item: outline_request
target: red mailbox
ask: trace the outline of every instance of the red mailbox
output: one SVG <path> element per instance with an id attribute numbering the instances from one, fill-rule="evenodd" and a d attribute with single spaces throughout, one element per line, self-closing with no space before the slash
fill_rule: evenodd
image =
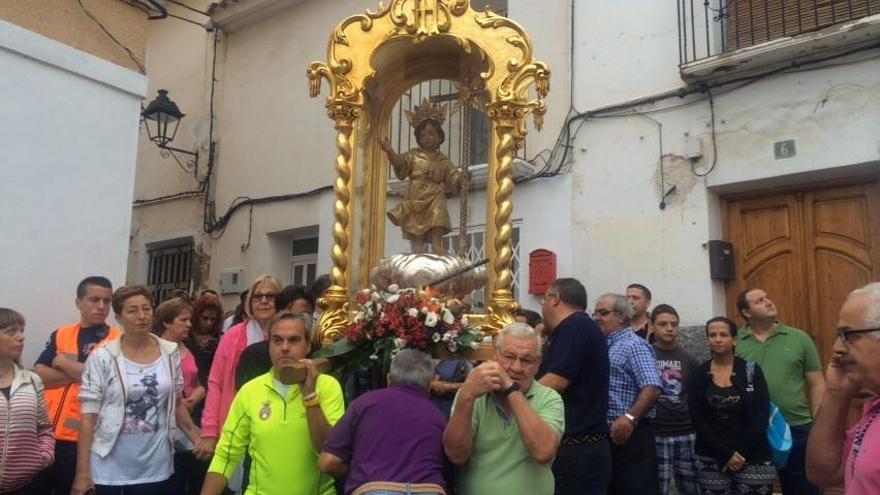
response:
<path id="1" fill-rule="evenodd" d="M 545 294 L 551 283 L 556 279 L 557 265 L 556 254 L 550 250 L 542 249 L 536 249 L 529 254 L 529 288 L 528 292 L 531 294 Z"/>

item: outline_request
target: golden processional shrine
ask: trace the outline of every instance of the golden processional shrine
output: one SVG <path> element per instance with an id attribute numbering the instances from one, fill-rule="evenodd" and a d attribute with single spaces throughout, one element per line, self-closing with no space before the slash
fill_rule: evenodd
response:
<path id="1" fill-rule="evenodd" d="M 511 292 L 513 161 L 526 136 L 526 120 L 531 114 L 537 129 L 541 127 L 550 75 L 548 65 L 534 59 L 532 43 L 527 33 L 515 21 L 489 11 L 474 11 L 467 0 L 393 0 L 388 4 L 341 21 L 330 37 L 326 62 L 313 62 L 307 70 L 311 97 L 321 93 L 323 79 L 329 85 L 326 109 L 336 131 L 331 286 L 318 303 L 323 312 L 315 332 L 314 344 L 325 345 L 341 339 L 352 322 L 358 304 L 353 297 L 354 289 L 375 285 L 378 281 L 408 287 L 425 284 L 426 276 L 472 272 L 464 261 L 445 252 L 438 239 L 452 228 L 446 207 L 447 195 L 467 197 L 469 173 L 438 150 L 445 137 L 443 124 L 452 105 L 423 98 L 405 116 L 415 132 L 416 148 L 398 151 L 388 139 L 395 105 L 410 88 L 430 80 L 451 80 L 456 87 L 458 104 L 480 109 L 489 120 L 486 238 L 487 265 L 480 285 L 485 284 L 486 314 L 468 314 L 469 322 L 492 337 L 512 319 L 518 304 Z M 386 227 L 396 227 L 412 247 L 412 254 L 386 254 Z M 388 208 L 388 182 L 391 174 L 407 182 L 406 191 L 396 206 Z M 451 292 L 475 289 L 473 273 L 461 276 L 468 281 L 445 285 Z M 360 263 L 356 274 L 352 268 L 355 258 Z"/>

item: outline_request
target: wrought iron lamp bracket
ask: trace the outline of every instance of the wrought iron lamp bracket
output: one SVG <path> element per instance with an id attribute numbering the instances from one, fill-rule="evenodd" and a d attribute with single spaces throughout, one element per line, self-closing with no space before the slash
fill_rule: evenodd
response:
<path id="1" fill-rule="evenodd" d="M 199 155 L 198 151 L 190 151 L 168 146 L 159 146 L 160 150 L 160 156 L 164 159 L 173 158 L 180 168 L 184 171 L 192 174 L 194 178 L 198 179 L 198 161 Z M 188 157 L 182 159 L 177 155 L 180 154 L 187 155 Z"/>

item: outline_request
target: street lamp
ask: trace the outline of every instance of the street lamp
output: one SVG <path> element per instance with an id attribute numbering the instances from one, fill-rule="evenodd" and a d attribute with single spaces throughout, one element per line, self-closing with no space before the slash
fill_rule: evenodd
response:
<path id="1" fill-rule="evenodd" d="M 180 167 L 186 171 L 198 176 L 198 151 L 190 151 L 168 146 L 175 138 L 180 121 L 185 115 L 180 110 L 175 102 L 168 97 L 168 91 L 164 89 L 159 89 L 157 97 L 142 110 L 141 116 L 147 130 L 149 139 L 161 149 L 160 155 L 164 158 L 173 157 Z M 176 153 L 184 154 L 193 157 L 186 160 L 185 164 L 177 157 Z"/>

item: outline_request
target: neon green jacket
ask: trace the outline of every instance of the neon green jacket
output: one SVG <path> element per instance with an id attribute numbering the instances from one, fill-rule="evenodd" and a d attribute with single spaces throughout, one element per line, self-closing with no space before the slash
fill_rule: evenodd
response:
<path id="1" fill-rule="evenodd" d="M 273 381 L 274 369 L 243 386 L 235 396 L 226 419 L 209 471 L 220 474 L 230 480 L 246 449 L 252 459 L 246 495 L 335 495 L 334 482 L 330 476 L 321 474 L 317 466 L 318 453 L 314 451 L 309 435 L 305 409 L 298 386 L 292 386 L 284 399 L 275 387 Z M 320 407 L 330 425 L 334 426 L 344 413 L 344 402 L 341 387 L 335 378 L 323 374 L 318 377 L 316 391 L 320 400 Z"/>

